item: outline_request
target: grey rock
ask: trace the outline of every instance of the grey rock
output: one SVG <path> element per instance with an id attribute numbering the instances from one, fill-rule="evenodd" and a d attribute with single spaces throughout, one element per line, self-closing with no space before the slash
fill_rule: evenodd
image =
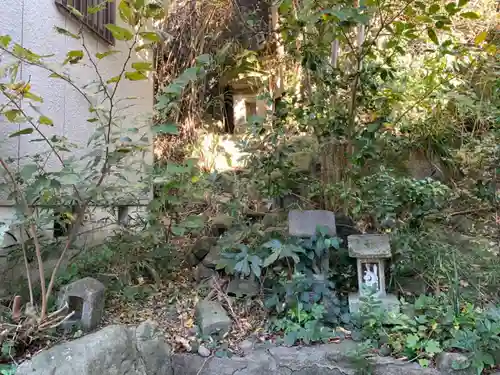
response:
<path id="1" fill-rule="evenodd" d="M 195 268 L 193 273 L 194 279 L 198 282 L 203 282 L 214 277 L 217 273 L 214 269 L 210 268 L 209 268 L 203 264 L 198 264 Z"/>
<path id="2" fill-rule="evenodd" d="M 74 315 L 64 323 L 64 328 L 70 328 L 76 324 L 80 325 L 83 330 L 88 331 L 94 330 L 99 325 L 104 311 L 105 296 L 105 287 L 99 280 L 88 277 L 76 281 L 63 287 L 59 295 L 58 304 L 61 308 L 66 302 L 69 307 L 69 311 L 75 311 Z"/>
<path id="3" fill-rule="evenodd" d="M 350 235 L 348 238 L 348 244 L 349 256 L 355 258 L 371 259 L 390 258 L 391 256 L 391 251 L 389 237 L 383 234 L 363 234 L 359 235 Z"/>
<path id="4" fill-rule="evenodd" d="M 149 320 L 142 323 L 136 328 L 135 332 L 136 346 L 145 368 L 147 375 L 166 375 L 171 374 L 171 357 L 172 351 L 170 346 L 166 342 L 164 337 L 158 328 L 158 325 L 154 322 Z"/>
<path id="5" fill-rule="evenodd" d="M 203 357 L 209 357 L 211 353 L 211 351 L 202 344 L 202 345 L 199 346 L 198 350 L 198 354 Z"/>
<path id="6" fill-rule="evenodd" d="M 220 249 L 218 246 L 214 246 L 205 257 L 202 262 L 203 265 L 209 268 L 215 269 L 215 268 L 220 261 L 221 259 Z"/>
<path id="7" fill-rule="evenodd" d="M 203 335 L 214 335 L 221 337 L 228 333 L 231 326 L 231 320 L 220 303 L 213 301 L 201 301 L 196 305 L 195 312 L 196 321 Z"/>
<path id="8" fill-rule="evenodd" d="M 461 364 L 465 366 L 469 363 L 468 357 L 463 354 L 459 353 L 449 353 L 443 352 L 438 355 L 436 359 L 436 366 L 439 371 L 444 375 L 472 375 L 476 373 L 472 367 L 469 367 L 461 370 L 457 370 L 453 369 L 454 363 Z"/>
<path id="9" fill-rule="evenodd" d="M 326 227 L 328 235 L 335 237 L 336 233 L 335 216 L 333 212 L 322 210 L 290 210 L 288 217 L 289 234 L 292 236 L 301 237 L 309 237 L 314 236 L 317 232 L 317 226 Z"/>
<path id="10" fill-rule="evenodd" d="M 259 286 L 256 280 L 253 278 L 251 279 L 234 279 L 230 281 L 226 290 L 227 294 L 232 295 L 239 297 L 245 296 L 250 297 L 256 296 L 259 292 Z"/>
<path id="11" fill-rule="evenodd" d="M 252 351 L 254 348 L 254 342 L 251 340 L 248 339 L 243 341 L 239 344 L 239 347 L 243 352 L 246 356 L 247 355 L 252 352 Z"/>
<path id="12" fill-rule="evenodd" d="M 216 245 L 217 241 L 218 240 L 214 237 L 202 237 L 195 242 L 192 247 L 191 252 L 200 263 L 203 259 L 209 252 L 212 247 Z"/>
<path id="13" fill-rule="evenodd" d="M 16 375 L 66 375 L 70 374 L 87 375 L 100 375 L 104 374 L 111 375 L 148 375 L 145 367 L 139 356 L 135 343 L 134 333 L 125 327 L 113 325 L 105 328 L 97 332 L 83 337 L 74 341 L 61 344 L 34 356 L 31 360 L 21 364 L 16 371 Z M 170 375 L 171 371 L 165 373 Z"/>

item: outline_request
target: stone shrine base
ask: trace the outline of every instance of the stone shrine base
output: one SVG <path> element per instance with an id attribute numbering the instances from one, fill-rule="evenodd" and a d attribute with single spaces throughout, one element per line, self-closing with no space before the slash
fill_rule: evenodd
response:
<path id="1" fill-rule="evenodd" d="M 382 307 L 385 311 L 392 312 L 400 312 L 400 306 L 401 308 L 400 302 L 396 296 L 391 294 L 387 294 L 385 295 L 379 296 L 376 298 L 382 302 Z M 352 313 L 357 313 L 361 304 L 360 297 L 359 293 L 351 293 L 348 298 L 349 306 L 349 311 Z"/>

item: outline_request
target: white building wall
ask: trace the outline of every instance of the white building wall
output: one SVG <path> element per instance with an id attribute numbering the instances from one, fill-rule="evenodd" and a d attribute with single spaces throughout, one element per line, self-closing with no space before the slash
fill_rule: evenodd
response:
<path id="1" fill-rule="evenodd" d="M 67 13 L 59 9 L 53 0 L 0 0 L 0 35 L 8 34 L 16 42 L 38 54 L 44 55 L 55 54 L 49 59 L 61 63 L 69 50 L 81 49 L 81 41 L 59 34 L 54 30 L 54 26 L 59 26 L 76 33 L 79 28 L 79 23 Z M 64 81 L 47 77 L 49 73 L 43 69 L 24 64 L 20 73 L 20 79 L 31 83 L 33 92 L 43 97 L 44 103 L 40 105 L 41 111 L 54 121 L 54 127 L 44 127 L 44 133 L 49 136 L 54 135 L 65 136 L 71 141 L 82 146 L 86 144 L 96 125 L 86 121 L 90 117 L 87 101 Z M 122 102 L 121 106 L 125 107 L 121 113 L 126 116 L 123 128 L 147 126 L 152 112 L 153 98 L 152 74 L 148 80 L 134 81 L 123 80 L 120 84 L 116 97 L 120 99 L 133 96 L 139 98 Z M 8 139 L 8 134 L 18 129 L 19 125 L 10 123 L 0 116 L 0 151 L 2 158 L 12 157 L 17 159 L 25 155 L 45 151 L 47 146 L 41 142 L 31 143 L 31 139 L 40 138 L 34 134 Z M 105 80 L 118 74 L 128 52 L 127 42 L 117 41 L 115 46 L 111 46 L 90 31 L 85 31 L 85 42 L 92 55 L 112 49 L 124 51 L 105 58 L 97 63 Z M 66 68 L 78 83 L 85 84 L 97 78 L 91 66 L 85 66 L 81 63 Z M 0 219 L 13 215 L 12 202 L 7 200 L 5 196 L 0 196 Z M 151 50 L 145 50 L 133 54 L 130 64 L 136 61 L 152 61 Z M 48 169 L 55 170 L 61 166 L 56 158 L 52 157 L 47 164 Z M 129 172 L 130 178 L 139 178 L 142 174 L 137 170 Z M 106 214 L 97 208 L 95 216 L 100 217 Z M 152 163 L 152 152 L 146 155 L 147 162 Z M 81 149 L 75 152 L 82 155 L 87 150 Z M 92 227 L 93 218 L 85 227 Z M 4 98 L 0 98 L 0 105 L 6 102 Z M 117 14 L 117 24 L 121 22 Z"/>

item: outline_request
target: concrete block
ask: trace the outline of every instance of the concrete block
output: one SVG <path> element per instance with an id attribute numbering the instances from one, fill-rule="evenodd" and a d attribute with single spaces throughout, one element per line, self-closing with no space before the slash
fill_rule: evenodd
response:
<path id="1" fill-rule="evenodd" d="M 70 328 L 74 325 L 80 325 L 83 330 L 90 331 L 98 327 L 104 312 L 104 303 L 105 287 L 99 280 L 88 277 L 76 281 L 66 286 L 61 290 L 58 301 L 61 308 L 66 302 L 69 307 L 68 312 L 75 311 L 75 313 L 64 325 L 65 328 Z"/>
<path id="2" fill-rule="evenodd" d="M 213 301 L 201 301 L 196 305 L 195 313 L 196 321 L 203 335 L 207 336 L 211 335 L 215 335 L 220 338 L 221 338 L 228 333 L 231 326 L 231 320 L 220 303 Z"/>

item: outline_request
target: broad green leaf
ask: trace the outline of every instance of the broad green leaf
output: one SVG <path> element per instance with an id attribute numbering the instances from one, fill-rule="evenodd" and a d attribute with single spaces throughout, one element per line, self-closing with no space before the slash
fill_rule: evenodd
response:
<path id="1" fill-rule="evenodd" d="M 146 9 L 145 16 L 153 18 L 155 20 L 160 20 L 164 18 L 165 14 L 163 5 L 153 2 L 151 2 L 146 5 Z"/>
<path id="2" fill-rule="evenodd" d="M 456 3 L 454 2 L 450 2 L 445 6 L 445 10 L 451 15 L 452 15 L 456 14 L 459 10 Z"/>
<path id="3" fill-rule="evenodd" d="M 177 125 L 173 123 L 165 123 L 167 124 L 162 124 L 153 126 L 152 129 L 153 133 L 158 134 L 165 134 L 178 135 L 179 133 L 179 129 Z"/>
<path id="4" fill-rule="evenodd" d="M 132 81 L 145 80 L 149 78 L 143 73 L 139 71 L 136 71 L 132 72 L 125 72 L 125 78 L 130 80 Z"/>
<path id="5" fill-rule="evenodd" d="M 460 16 L 467 19 L 480 19 L 481 17 L 478 13 L 470 11 L 468 12 L 460 13 Z"/>
<path id="6" fill-rule="evenodd" d="M 427 31 L 429 37 L 432 41 L 434 43 L 437 45 L 439 45 L 439 41 L 436 33 L 433 28 L 429 28 Z"/>
<path id="7" fill-rule="evenodd" d="M 79 177 L 77 174 L 71 173 L 61 173 L 60 178 L 59 176 L 58 181 L 63 185 L 73 185 L 79 182 Z"/>
<path id="8" fill-rule="evenodd" d="M 161 39 L 159 35 L 155 32 L 141 32 L 140 31 L 139 36 L 146 40 L 153 42 L 159 42 Z"/>
<path id="9" fill-rule="evenodd" d="M 13 109 L 3 112 L 3 114 L 7 119 L 10 122 L 15 122 L 17 118 L 22 112 L 20 110 L 14 109 Z"/>
<path id="10" fill-rule="evenodd" d="M 477 46 L 478 45 L 485 41 L 488 35 L 488 32 L 486 31 L 482 31 L 484 32 L 479 33 L 474 40 L 474 42 Z"/>
<path id="11" fill-rule="evenodd" d="M 461 7 L 465 6 L 470 0 L 459 0 L 458 2 L 458 6 Z"/>
<path id="12" fill-rule="evenodd" d="M 84 56 L 84 52 L 81 50 L 71 50 L 73 51 L 69 51 L 66 56 L 67 56 L 63 63 L 63 65 L 67 64 L 68 62 L 71 64 L 75 64 L 79 62 Z"/>
<path id="13" fill-rule="evenodd" d="M 112 33 L 112 34 L 115 39 L 124 41 L 128 41 L 132 40 L 134 36 L 131 31 L 122 27 L 112 24 L 108 24 L 104 26 Z"/>
<path id="14" fill-rule="evenodd" d="M 7 48 L 10 43 L 12 39 L 9 35 L 3 35 L 1 36 L 0 37 L 0 45 L 1 45 L 6 48 Z"/>
<path id="15" fill-rule="evenodd" d="M 284 344 L 287 346 L 293 346 L 297 340 L 298 334 L 298 332 L 296 331 L 293 331 L 286 333 L 284 337 Z"/>
<path id="16" fill-rule="evenodd" d="M 119 82 L 121 78 L 122 77 L 118 75 L 118 76 L 113 77 L 107 80 L 106 83 L 109 83 L 107 84 L 112 83 Z"/>
<path id="17" fill-rule="evenodd" d="M 279 257 L 280 256 L 280 252 L 279 250 L 275 250 L 274 252 L 267 257 L 264 261 L 262 265 L 263 267 L 267 267 L 274 263 Z"/>
<path id="18" fill-rule="evenodd" d="M 74 39 L 80 39 L 80 36 L 73 33 L 63 28 L 56 26 L 54 26 L 55 31 L 60 34 L 70 37 Z"/>
<path id="19" fill-rule="evenodd" d="M 30 179 L 34 173 L 38 170 L 38 166 L 35 164 L 30 164 L 23 166 L 23 167 L 20 172 L 21 177 L 22 177 L 25 181 Z"/>
<path id="20" fill-rule="evenodd" d="M 25 59 L 32 63 L 35 62 L 39 62 L 39 61 L 41 57 L 40 55 L 34 53 L 28 49 L 27 49 L 16 43 L 13 48 L 13 54 L 17 56 Z"/>
<path id="21" fill-rule="evenodd" d="M 406 346 L 411 349 L 413 349 L 417 347 L 417 344 L 419 340 L 419 337 L 413 334 L 406 336 Z"/>
<path id="22" fill-rule="evenodd" d="M 428 12 L 431 14 L 434 14 L 438 12 L 440 8 L 441 7 L 437 4 L 432 4 L 429 8 Z"/>
<path id="23" fill-rule="evenodd" d="M 425 345 L 425 351 L 430 354 L 437 354 L 441 352 L 442 350 L 442 349 L 439 342 L 435 340 L 428 340 Z"/>
<path id="24" fill-rule="evenodd" d="M 185 228 L 177 226 L 172 226 L 171 229 L 172 234 L 174 234 L 176 236 L 183 236 L 185 234 L 186 230 Z"/>
<path id="25" fill-rule="evenodd" d="M 430 361 L 428 359 L 422 358 L 420 360 L 419 358 L 419 362 L 418 360 L 420 366 L 424 368 L 425 368 L 429 367 Z"/>
<path id="26" fill-rule="evenodd" d="M 52 126 L 53 125 L 53 121 L 48 117 L 43 115 L 41 116 L 40 116 L 38 121 L 39 123 L 44 125 L 48 125 Z"/>
<path id="27" fill-rule="evenodd" d="M 132 63 L 132 68 L 137 69 L 135 70 L 141 71 L 146 70 L 144 71 L 149 71 L 153 70 L 152 63 L 146 62 L 134 62 L 136 63 Z"/>
<path id="28" fill-rule="evenodd" d="M 120 53 L 120 51 L 116 50 L 111 50 L 101 53 L 96 53 L 96 57 L 100 60 L 108 56 L 118 53 Z"/>
<path id="29" fill-rule="evenodd" d="M 138 22 L 138 18 L 134 10 L 130 8 L 129 4 L 125 1 L 121 1 L 118 8 L 119 14 L 121 19 L 126 23 L 132 26 L 136 26 Z"/>
<path id="30" fill-rule="evenodd" d="M 32 129 L 34 128 L 26 128 L 19 131 L 9 134 L 9 138 L 15 137 L 23 135 L 32 134 L 34 130 Z"/>

